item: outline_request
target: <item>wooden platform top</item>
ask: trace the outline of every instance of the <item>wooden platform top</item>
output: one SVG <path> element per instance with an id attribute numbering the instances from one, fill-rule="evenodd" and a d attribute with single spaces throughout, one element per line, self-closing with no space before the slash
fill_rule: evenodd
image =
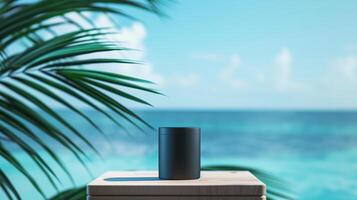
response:
<path id="1" fill-rule="evenodd" d="M 113 196 L 134 195 L 159 196 L 164 195 L 183 196 L 187 195 L 196 196 L 208 196 L 212 195 L 223 196 L 231 195 L 236 196 L 263 196 L 266 192 L 265 184 L 260 181 L 248 171 L 201 171 L 201 179 L 191 180 L 159 180 L 157 171 L 112 171 L 104 174 L 87 185 L 87 194 L 94 196 Z"/>

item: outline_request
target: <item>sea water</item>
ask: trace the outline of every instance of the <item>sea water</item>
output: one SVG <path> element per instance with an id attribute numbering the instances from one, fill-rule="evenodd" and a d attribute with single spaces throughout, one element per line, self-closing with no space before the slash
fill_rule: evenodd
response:
<path id="1" fill-rule="evenodd" d="M 138 111 L 139 115 L 154 127 L 169 126 L 189 126 L 200 127 L 202 132 L 202 165 L 234 165 L 252 167 L 266 171 L 286 181 L 286 187 L 290 189 L 298 199 L 357 199 L 357 112 L 307 111 L 191 111 L 167 111 Z M 90 125 L 69 111 L 57 111 L 61 114 L 83 133 L 95 146 L 101 154 L 101 159 L 82 143 L 78 141 L 77 144 L 84 147 L 90 156 L 91 161 L 87 162 L 91 175 L 79 164 L 71 153 L 46 136 L 42 137 L 60 156 L 72 173 L 76 185 L 80 186 L 85 184 L 95 177 L 108 170 L 157 170 L 157 134 L 149 129 L 142 132 L 126 123 L 122 124 L 129 130 L 125 131 L 94 111 L 86 111 L 100 126 L 107 137 L 104 137 Z M 26 199 L 41 199 L 26 179 L 4 161 L 0 160 L 1 167 L 11 179 Z M 38 181 L 49 197 L 57 191 L 49 183 L 46 178 L 30 159 L 16 147 L 9 146 L 17 157 Z M 70 180 L 62 170 L 48 157 L 48 162 L 59 175 L 62 183 L 60 190 L 73 186 Z M 6 199 L 1 192 L 0 199 Z M 69 136 L 76 140 L 74 136 L 68 133 Z M 34 148 L 39 149 L 34 143 Z M 121 121 L 120 117 L 116 118 Z"/>

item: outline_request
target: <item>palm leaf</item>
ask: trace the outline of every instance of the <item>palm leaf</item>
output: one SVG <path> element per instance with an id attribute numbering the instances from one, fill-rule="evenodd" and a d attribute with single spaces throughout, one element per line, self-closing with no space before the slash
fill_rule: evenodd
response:
<path id="1" fill-rule="evenodd" d="M 4 192 L 7 197 L 9 197 L 9 199 L 12 199 L 12 196 L 15 196 L 15 198 L 20 199 L 20 194 L 18 193 L 16 189 L 13 185 L 10 180 L 2 170 L 1 168 L 0 171 L 0 186 L 1 188 Z"/>
<path id="2" fill-rule="evenodd" d="M 54 196 L 48 199 L 51 200 L 83 200 L 87 199 L 86 188 L 86 186 L 82 186 L 82 187 L 68 189 L 59 193 Z"/>
<path id="3" fill-rule="evenodd" d="M 41 196 L 45 197 L 44 193 L 34 178 L 18 160 L 13 156 L 9 150 L 7 150 L 0 142 L 0 156 L 7 161 L 15 168 L 27 178 L 38 192 L 42 195 Z M 12 185 L 11 181 L 8 179 L 1 183 L 3 183 L 10 186 L 10 184 Z M 5 183 L 8 181 L 10 183 Z"/>
<path id="4" fill-rule="evenodd" d="M 113 30 L 94 27 L 89 28 L 79 27 L 76 21 L 69 18 L 66 14 L 74 12 L 85 20 L 90 21 L 82 12 L 103 13 L 132 18 L 123 11 L 126 7 L 130 7 L 161 15 L 157 1 L 121 0 L 63 0 L 59 1 L 42 0 L 29 3 L 14 1 L 0 1 L 0 156 L 10 165 L 30 181 L 33 187 L 46 199 L 46 195 L 32 174 L 27 171 L 22 161 L 15 158 L 7 143 L 14 144 L 32 160 L 45 176 L 54 189 L 58 189 L 61 182 L 58 171 L 54 171 L 45 158 L 33 147 L 34 143 L 53 160 L 74 184 L 72 175 L 56 152 L 41 137 L 45 135 L 72 153 L 79 163 L 91 174 L 86 164 L 90 159 L 89 152 L 82 149 L 84 144 L 95 153 L 99 153 L 85 135 L 78 130 L 72 123 L 55 111 L 47 100 L 50 99 L 63 106 L 82 118 L 97 130 L 103 134 L 102 130 L 88 114 L 80 110 L 70 101 L 64 95 L 70 96 L 85 105 L 101 113 L 116 124 L 125 132 L 124 121 L 128 122 L 141 130 L 142 125 L 151 126 L 120 102 L 116 98 L 123 98 L 142 104 L 151 105 L 137 96 L 131 95 L 128 89 L 133 89 L 151 93 L 160 94 L 155 90 L 146 86 L 152 82 L 133 77 L 97 70 L 86 69 L 87 64 L 97 66 L 110 63 L 114 65 L 129 64 L 138 64 L 138 61 L 117 58 L 113 59 L 107 57 L 103 53 L 101 58 L 84 58 L 93 53 L 116 51 L 127 51 L 128 49 L 114 42 L 106 40 L 107 35 L 115 33 Z M 22 195 L 17 192 L 16 185 L 8 177 L 5 170 L 1 169 L 0 174 L 0 186 L 4 194 L 10 199 L 20 199 Z M 73 24 L 80 29 L 64 33 L 55 32 L 53 28 Z M 18 45 L 19 50 L 14 53 L 8 49 L 14 44 Z M 41 35 L 45 30 L 51 37 L 44 39 Z M 111 110 L 120 117 L 112 116 Z M 56 17 L 57 22 L 50 21 Z"/>
<path id="5" fill-rule="evenodd" d="M 107 8 L 112 11 L 111 6 L 116 5 L 123 7 L 124 6 L 129 6 L 147 11 L 156 13 L 161 14 L 160 10 L 156 8 L 159 2 L 155 1 L 118 0 L 88 0 L 90 1 L 72 0 L 50 1 L 43 0 L 35 3 L 27 4 L 22 4 L 22 8 L 20 11 L 11 13 L 11 9 L 6 10 L 7 12 L 3 13 L 3 23 L 0 24 L 0 40 L 7 39 L 5 38 L 11 37 L 12 34 L 29 28 L 40 23 L 57 16 L 61 16 L 67 13 L 74 12 L 82 12 L 86 11 L 95 12 L 103 12 L 103 8 Z M 99 4 L 104 5 L 101 7 L 95 6 Z"/>

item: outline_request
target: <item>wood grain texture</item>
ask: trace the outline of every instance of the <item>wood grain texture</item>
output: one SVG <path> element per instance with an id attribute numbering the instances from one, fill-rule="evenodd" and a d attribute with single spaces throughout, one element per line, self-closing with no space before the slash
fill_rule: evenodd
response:
<path id="1" fill-rule="evenodd" d="M 266 195 L 266 186 L 248 171 L 201 171 L 201 179 L 191 180 L 160 180 L 156 171 L 111 171 L 113 172 L 108 172 L 91 182 L 87 187 L 87 194 L 91 196 L 119 196 L 132 195 L 136 196 L 140 195 L 147 196 L 218 196 L 249 196 L 260 197 Z"/>

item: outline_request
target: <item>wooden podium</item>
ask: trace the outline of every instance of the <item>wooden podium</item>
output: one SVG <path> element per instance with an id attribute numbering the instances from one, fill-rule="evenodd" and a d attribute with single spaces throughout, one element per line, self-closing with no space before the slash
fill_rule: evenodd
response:
<path id="1" fill-rule="evenodd" d="M 87 200 L 265 200 L 266 188 L 265 184 L 260 181 L 248 171 L 201 171 L 201 179 L 191 180 L 159 180 L 157 171 L 112 171 L 104 174 L 87 185 Z"/>

